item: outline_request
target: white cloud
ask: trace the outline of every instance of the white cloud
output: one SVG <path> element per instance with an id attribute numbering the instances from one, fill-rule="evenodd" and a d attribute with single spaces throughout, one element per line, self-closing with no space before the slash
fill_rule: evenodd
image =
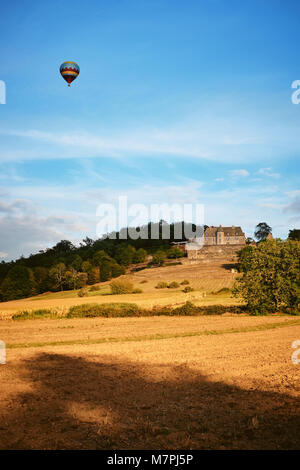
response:
<path id="1" fill-rule="evenodd" d="M 0 258 L 6 258 L 8 255 L 9 254 L 1 251 L 0 252 Z"/>
<path id="2" fill-rule="evenodd" d="M 10 145 L 7 150 L 3 149 L 0 155 L 0 160 L 5 161 L 45 158 L 57 159 L 62 158 L 104 157 L 121 158 L 125 156 L 156 156 L 167 155 L 172 156 L 201 158 L 213 161 L 236 162 L 255 157 L 256 149 L 263 144 L 261 136 L 261 130 L 252 126 L 230 121 L 224 118 L 216 119 L 215 115 L 211 116 L 207 112 L 204 117 L 195 116 L 184 117 L 172 126 L 165 125 L 158 128 L 150 125 L 146 127 L 135 127 L 115 129 L 108 131 L 101 130 L 92 132 L 76 131 L 65 132 L 34 129 L 20 130 L 2 130 L 1 134 L 7 137 L 18 137 L 22 139 L 34 141 L 36 146 L 41 145 L 37 150 L 33 145 L 24 150 L 24 146 L 18 147 L 18 139 L 14 140 L 15 154 Z"/>
<path id="3" fill-rule="evenodd" d="M 284 212 L 295 213 L 300 213 L 300 196 L 298 196 L 289 204 L 284 207 Z"/>
<path id="4" fill-rule="evenodd" d="M 249 172 L 247 170 L 243 169 L 235 169 L 237 170 L 232 170 L 229 172 L 231 176 L 236 177 L 245 177 L 249 176 Z"/>
<path id="5" fill-rule="evenodd" d="M 280 175 L 281 174 L 272 172 L 272 168 L 270 167 L 266 168 L 263 168 L 259 169 L 258 174 L 260 174 L 271 177 L 276 178 L 280 178 Z"/>

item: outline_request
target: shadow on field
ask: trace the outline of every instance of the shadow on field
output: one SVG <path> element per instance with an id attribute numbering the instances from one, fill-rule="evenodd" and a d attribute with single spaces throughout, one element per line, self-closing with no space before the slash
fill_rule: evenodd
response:
<path id="1" fill-rule="evenodd" d="M 9 449 L 184 449 L 239 448 L 243 449 L 276 448 L 287 449 L 300 448 L 300 401 L 290 396 L 254 390 L 244 390 L 219 382 L 210 382 L 198 373 L 184 366 L 148 365 L 129 362 L 118 362 L 115 358 L 94 356 L 91 360 L 56 354 L 37 354 L 33 359 L 22 361 L 19 366 L 13 366 L 17 381 L 23 381 L 27 393 L 16 394 L 5 409 L 0 409 L 0 449 Z"/>
<path id="2" fill-rule="evenodd" d="M 236 261 L 235 263 L 228 263 L 222 264 L 222 268 L 223 268 L 230 271 L 233 269 L 237 270 L 238 263 L 237 265 Z"/>

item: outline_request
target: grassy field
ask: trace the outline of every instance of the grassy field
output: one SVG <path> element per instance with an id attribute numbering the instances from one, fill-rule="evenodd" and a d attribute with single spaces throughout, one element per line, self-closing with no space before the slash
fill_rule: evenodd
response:
<path id="1" fill-rule="evenodd" d="M 229 305 L 238 301 L 231 298 L 230 293 L 212 294 L 222 288 L 232 286 L 235 275 L 220 263 L 148 269 L 129 276 L 136 286 L 143 289 L 143 294 L 108 295 L 108 284 L 101 284 L 101 290 L 80 299 L 75 291 L 46 294 L 34 298 L 1 304 L 0 340 L 5 341 L 7 349 L 6 365 L 0 365 L 0 449 L 300 449 L 300 397 L 299 366 L 291 362 L 292 342 L 300 338 L 300 318 L 276 315 L 264 317 L 232 314 L 189 317 L 91 318 L 64 318 L 15 321 L 10 319 L 12 313 L 25 309 L 58 308 L 65 311 L 72 305 L 90 302 L 133 302 L 143 306 L 181 304 L 193 295 L 193 302 L 202 305 L 222 304 Z M 181 289 L 154 289 L 158 281 L 181 281 L 187 278 L 195 291 L 185 295 Z"/>
<path id="2" fill-rule="evenodd" d="M 73 305 L 98 302 L 100 303 L 123 302 L 135 303 L 143 307 L 153 308 L 153 306 L 180 305 L 188 300 L 198 305 L 211 305 L 215 304 L 232 305 L 239 303 L 237 299 L 233 299 L 229 293 L 218 295 L 212 293 L 224 288 L 231 288 L 233 284 L 236 274 L 227 269 L 228 261 L 222 260 L 196 265 L 184 264 L 182 265 L 148 269 L 124 276 L 133 282 L 136 287 L 141 288 L 143 292 L 139 294 L 110 295 L 109 282 L 100 284 L 100 291 L 89 292 L 87 297 L 78 297 L 78 291 L 67 291 L 44 294 L 30 298 L 7 302 L 0 304 L 0 319 L 10 318 L 15 313 L 21 310 L 29 310 L 47 308 L 55 308 L 65 312 Z M 183 293 L 184 286 L 174 289 L 155 289 L 156 284 L 161 281 L 171 282 L 176 281 L 180 283 L 185 279 L 189 280 L 190 285 L 195 290 L 190 293 Z"/>

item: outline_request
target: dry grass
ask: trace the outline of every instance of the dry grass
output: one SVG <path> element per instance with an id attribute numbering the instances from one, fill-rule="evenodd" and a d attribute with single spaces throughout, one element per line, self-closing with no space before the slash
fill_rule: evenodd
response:
<path id="1" fill-rule="evenodd" d="M 0 367 L 0 449 L 38 448 L 45 449 L 170 449 L 175 448 L 196 449 L 285 449 L 300 448 L 300 391 L 297 371 L 291 361 L 291 342 L 300 337 L 300 326 L 289 324 L 291 317 L 238 317 L 104 319 L 40 320 L 24 322 L 3 321 L 0 326 L 0 337 L 12 344 L 21 341 L 70 340 L 117 337 L 120 341 L 96 344 L 79 344 L 43 346 L 39 348 L 7 349 L 7 365 Z M 154 334 L 174 334 L 172 338 L 155 341 L 147 339 L 134 341 L 133 335 L 149 335 Z M 204 335 L 210 329 L 217 331 L 217 335 Z M 198 331 L 198 336 L 183 335 L 191 331 Z M 132 336 L 132 341 L 123 341 L 124 336 Z M 262 331 L 245 331 L 258 329 Z"/>
<path id="2" fill-rule="evenodd" d="M 214 262 L 195 265 L 186 264 L 175 266 L 147 269 L 134 274 L 129 274 L 123 277 L 132 281 L 137 288 L 144 279 L 148 282 L 142 285 L 143 293 L 136 294 L 109 295 L 109 282 L 101 284 L 101 291 L 89 292 L 88 297 L 79 298 L 76 291 L 70 291 L 45 294 L 28 299 L 0 303 L 0 319 L 10 318 L 15 313 L 21 310 L 48 309 L 54 308 L 66 312 L 69 307 L 83 303 L 96 302 L 102 303 L 121 302 L 135 303 L 140 306 L 151 308 L 155 306 L 180 305 L 189 300 L 198 305 L 211 305 L 215 304 L 232 305 L 239 303 L 236 299 L 232 299 L 230 294 L 216 296 L 209 293 L 225 287 L 231 288 L 236 276 L 223 266 L 227 260 L 219 260 Z M 170 282 L 175 281 L 180 282 L 187 278 L 194 291 L 190 293 L 182 293 L 183 285 L 176 289 L 155 289 L 157 282 L 162 281 Z"/>
<path id="3" fill-rule="evenodd" d="M 299 367 L 291 363 L 291 343 L 300 337 L 299 319 L 285 316 L 253 317 L 238 315 L 183 317 L 97 318 L 65 319 L 64 315 L 70 306 L 90 302 L 132 302 L 142 306 L 183 304 L 188 299 L 199 305 L 234 304 L 229 294 L 214 295 L 209 292 L 232 286 L 235 275 L 223 267 L 221 262 L 209 264 L 149 269 L 127 276 L 137 287 L 144 279 L 143 294 L 104 295 L 107 284 L 101 285 L 101 291 L 82 299 L 78 298 L 76 292 L 50 294 L 34 298 L 1 304 L 2 318 L 10 318 L 16 311 L 43 308 L 57 309 L 59 319 L 40 319 L 17 322 L 9 319 L 0 321 L 0 339 L 7 343 L 7 365 L 0 365 L 0 449 L 300 449 L 300 404 Z M 185 295 L 180 289 L 154 289 L 158 281 L 178 282 L 187 278 L 195 291 Z"/>

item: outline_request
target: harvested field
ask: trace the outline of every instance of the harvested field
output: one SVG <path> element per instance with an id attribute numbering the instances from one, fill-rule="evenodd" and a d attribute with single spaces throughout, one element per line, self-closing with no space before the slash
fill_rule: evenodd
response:
<path id="1" fill-rule="evenodd" d="M 8 320 L 0 322 L 0 338 L 7 343 L 7 365 L 0 365 L 0 449 L 118 449 L 171 449 L 175 448 L 198 449 L 291 449 L 300 447 L 300 367 L 291 362 L 292 341 L 300 338 L 300 319 L 289 317 L 210 316 L 186 318 L 155 317 L 147 318 L 31 320 L 16 322 Z"/>

